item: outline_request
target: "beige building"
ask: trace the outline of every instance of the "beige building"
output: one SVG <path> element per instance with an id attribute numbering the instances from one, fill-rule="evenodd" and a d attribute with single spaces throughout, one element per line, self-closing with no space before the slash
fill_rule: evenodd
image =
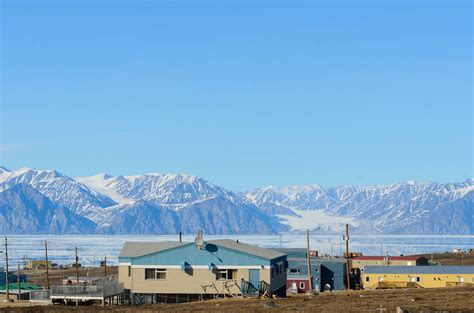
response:
<path id="1" fill-rule="evenodd" d="M 213 297 L 225 294 L 240 295 L 244 294 L 277 295 L 282 296 L 286 295 L 286 254 L 232 240 L 210 240 L 197 244 L 193 242 L 126 242 L 119 256 L 119 282 L 124 283 L 124 287 L 138 300 L 149 299 L 141 302 L 148 302 L 162 295 L 174 295 L 176 299 L 189 298 L 188 296 Z"/>
<path id="2" fill-rule="evenodd" d="M 426 258 L 418 256 L 359 256 L 351 259 L 351 268 L 363 272 L 365 266 L 415 266 L 428 265 L 428 261 Z"/>

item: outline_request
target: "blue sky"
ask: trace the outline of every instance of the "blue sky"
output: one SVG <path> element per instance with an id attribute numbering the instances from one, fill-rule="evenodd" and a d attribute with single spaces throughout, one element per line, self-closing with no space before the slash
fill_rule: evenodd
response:
<path id="1" fill-rule="evenodd" d="M 1 6 L 1 108 L 0 164 L 10 168 L 29 167 L 56 169 L 73 177 L 104 172 L 116 175 L 152 172 L 195 174 L 229 188 L 240 190 L 266 185 L 287 185 L 319 183 L 327 186 L 381 184 L 410 180 L 459 181 L 473 176 L 473 86 L 472 73 L 473 9 L 471 1 L 350 1 L 320 2 L 248 1 L 202 2 L 129 1 L 2 1 Z"/>

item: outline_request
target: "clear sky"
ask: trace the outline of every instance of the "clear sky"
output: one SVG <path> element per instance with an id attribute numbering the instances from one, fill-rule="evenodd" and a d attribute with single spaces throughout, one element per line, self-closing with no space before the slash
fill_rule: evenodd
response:
<path id="1" fill-rule="evenodd" d="M 265 185 L 296 185 L 317 183 L 329 186 L 381 184 L 412 180 L 449 182 L 473 177 L 473 8 L 472 1 L 269 1 L 176 1 L 1 1 L 1 130 L 0 163 L 8 168 L 28 167 L 56 169 L 70 176 L 82 176 L 105 172 L 115 175 L 154 172 L 195 174 L 231 189 L 242 190 Z"/>

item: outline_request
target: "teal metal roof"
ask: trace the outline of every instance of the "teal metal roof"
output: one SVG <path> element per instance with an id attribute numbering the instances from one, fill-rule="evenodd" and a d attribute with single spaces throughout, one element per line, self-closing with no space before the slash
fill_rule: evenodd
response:
<path id="1" fill-rule="evenodd" d="M 136 258 L 170 250 L 181 248 L 188 245 L 195 246 L 194 242 L 176 242 L 165 241 L 161 242 L 126 242 L 123 247 L 118 257 L 122 259 L 129 258 Z M 204 242 L 204 250 L 207 250 L 206 246 L 211 247 L 212 245 L 236 252 L 242 253 L 263 259 L 272 260 L 286 256 L 286 254 L 272 250 L 236 241 L 228 239 L 222 239 L 220 240 L 212 240 Z"/>
<path id="2" fill-rule="evenodd" d="M 364 266 L 364 274 L 474 274 L 474 266 Z"/>
<path id="3" fill-rule="evenodd" d="M 228 239 L 223 239 L 219 240 L 213 240 L 204 242 L 207 244 L 214 244 L 214 245 L 233 250 L 260 257 L 261 258 L 268 259 L 270 260 L 286 256 L 286 254 L 277 251 L 248 244 Z"/>
<path id="4" fill-rule="evenodd" d="M 307 256 L 307 249 L 305 248 L 272 248 L 272 250 L 274 250 L 278 252 L 286 254 L 288 258 L 306 258 Z"/>

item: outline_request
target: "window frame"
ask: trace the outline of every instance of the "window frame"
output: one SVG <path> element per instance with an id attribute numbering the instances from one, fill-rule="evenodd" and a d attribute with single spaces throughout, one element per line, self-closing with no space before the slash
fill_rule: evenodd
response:
<path id="1" fill-rule="evenodd" d="M 216 272 L 216 280 L 221 281 L 229 280 L 229 271 L 232 271 L 228 269 L 217 269 Z M 223 278 L 219 275 L 221 275 L 224 274 L 225 278 Z"/>
<path id="2" fill-rule="evenodd" d="M 167 269 L 165 268 L 146 268 L 145 271 L 145 280 L 166 280 L 167 278 Z M 154 274 L 153 277 L 147 278 L 147 273 L 150 273 L 150 271 L 154 271 L 152 273 Z"/>

